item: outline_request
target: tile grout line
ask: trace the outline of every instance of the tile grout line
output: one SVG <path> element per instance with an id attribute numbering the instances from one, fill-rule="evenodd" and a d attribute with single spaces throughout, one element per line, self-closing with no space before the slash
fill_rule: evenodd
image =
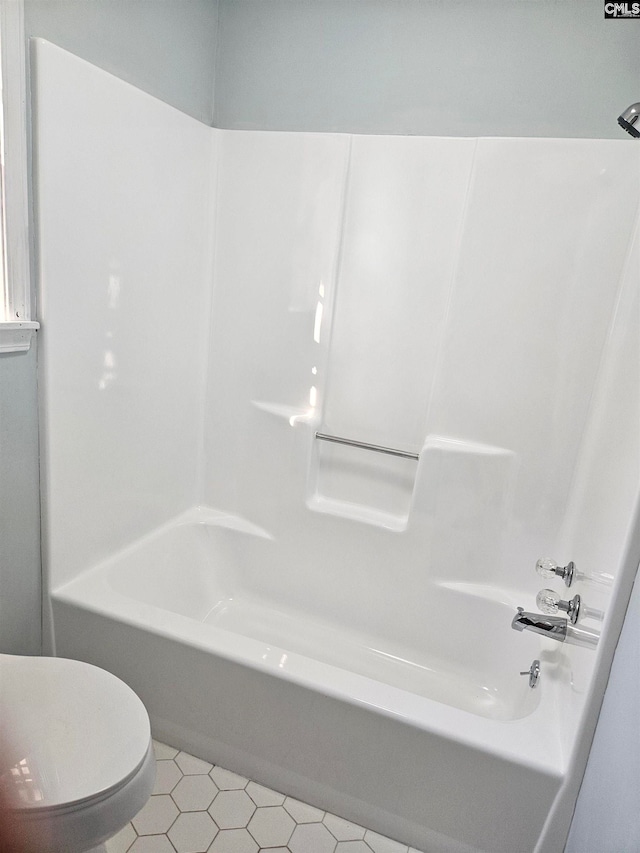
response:
<path id="1" fill-rule="evenodd" d="M 167 853 L 187 853 L 196 849 L 205 853 L 229 853 L 224 840 L 229 839 L 234 851 L 238 851 L 243 843 L 238 833 L 245 833 L 243 850 L 247 853 L 266 853 L 279 849 L 288 853 L 307 853 L 307 845 L 325 853 L 336 853 L 341 844 L 358 844 L 359 849 L 375 853 L 383 848 L 388 853 L 420 853 L 417 850 L 282 792 L 276 791 L 220 766 L 154 741 L 161 749 L 156 750 L 156 761 L 167 769 L 171 765 L 176 775 L 169 774 L 145 806 L 122 831 L 134 834 L 124 853 L 149 853 L 161 848 L 143 840 L 155 838 L 163 840 L 161 849 Z M 164 821 L 162 804 L 139 825 L 152 831 L 144 833 L 138 830 L 134 823 L 151 802 L 162 797 L 170 809 L 164 818 L 171 820 L 167 826 Z M 316 840 L 309 837 L 306 827 L 315 827 L 321 834 Z M 382 845 L 371 846 L 366 833 L 378 836 Z M 249 811 L 236 800 L 242 795 L 251 807 Z M 181 825 L 174 840 L 168 835 L 180 821 Z M 211 810 L 220 796 L 220 806 L 215 816 Z M 178 760 L 184 758 L 183 765 L 197 772 L 185 772 Z M 117 853 L 107 841 L 106 853 Z M 188 819 L 206 815 L 200 822 Z M 260 846 L 260 836 L 270 846 Z M 161 832 L 155 831 L 160 825 L 165 829 Z M 177 794 L 180 785 L 184 790 Z"/>

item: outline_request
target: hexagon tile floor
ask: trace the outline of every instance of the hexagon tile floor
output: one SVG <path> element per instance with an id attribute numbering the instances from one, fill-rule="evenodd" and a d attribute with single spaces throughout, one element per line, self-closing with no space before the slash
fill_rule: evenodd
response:
<path id="1" fill-rule="evenodd" d="M 307 804 L 278 793 L 218 766 L 154 741 L 157 764 L 156 787 L 148 803 L 120 833 L 105 844 L 106 853 L 420 853 L 415 850 Z"/>

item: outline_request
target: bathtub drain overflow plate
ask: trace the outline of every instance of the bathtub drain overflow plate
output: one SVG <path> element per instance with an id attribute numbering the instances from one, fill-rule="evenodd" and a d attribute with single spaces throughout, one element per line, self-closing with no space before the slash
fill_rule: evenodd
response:
<path id="1" fill-rule="evenodd" d="M 529 675 L 529 687 L 533 689 L 537 686 L 540 676 L 540 660 L 535 659 L 528 670 L 520 672 L 520 675 Z"/>

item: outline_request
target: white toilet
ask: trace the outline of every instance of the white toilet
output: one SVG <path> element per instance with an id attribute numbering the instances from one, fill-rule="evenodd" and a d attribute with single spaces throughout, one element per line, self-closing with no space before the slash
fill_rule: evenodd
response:
<path id="1" fill-rule="evenodd" d="M 9 819 L 17 825 L 19 837 L 28 841 L 29 848 L 44 853 L 83 853 L 96 847 L 119 831 L 144 805 L 151 793 L 155 778 L 155 766 L 148 715 L 142 702 L 128 686 L 110 673 L 83 662 L 60 658 L 0 655 L 0 789 L 4 802 L 9 802 Z"/>

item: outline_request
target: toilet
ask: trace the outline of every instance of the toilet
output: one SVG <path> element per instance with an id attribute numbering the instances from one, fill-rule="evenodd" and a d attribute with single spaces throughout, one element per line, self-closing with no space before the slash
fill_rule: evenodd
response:
<path id="1" fill-rule="evenodd" d="M 28 849 L 44 853 L 82 853 L 93 850 L 118 832 L 144 805 L 151 794 L 155 779 L 155 765 L 148 714 L 140 699 L 126 684 L 108 672 L 83 662 L 61 658 L 29 657 L 0 654 L 0 796 L 5 809 L 5 819 Z"/>

